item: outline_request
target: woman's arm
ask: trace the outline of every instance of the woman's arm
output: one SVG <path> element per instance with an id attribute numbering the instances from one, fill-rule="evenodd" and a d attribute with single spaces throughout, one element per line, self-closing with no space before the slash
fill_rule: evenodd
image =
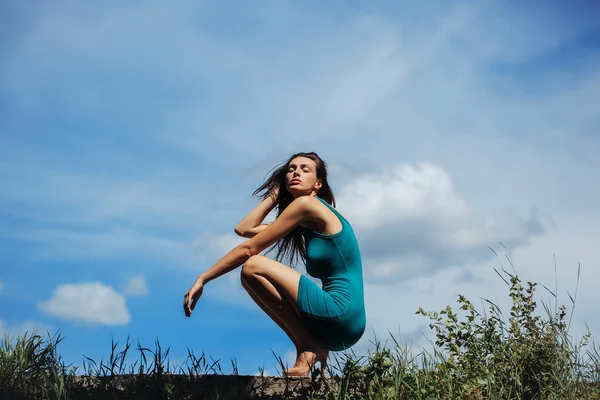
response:
<path id="1" fill-rule="evenodd" d="M 300 224 L 313 217 L 316 199 L 303 196 L 293 201 L 271 225 L 267 228 L 256 234 L 253 238 L 238 245 L 212 267 L 198 277 L 204 284 L 236 268 L 241 265 L 250 257 L 258 254 L 281 239 Z"/>
<path id="2" fill-rule="evenodd" d="M 243 232 L 237 228 L 236 229 L 236 233 L 240 236 L 246 238 L 251 238 L 255 236 L 258 233 L 267 228 L 270 224 L 260 224 L 254 228 L 248 229 L 243 231 Z"/>
<path id="3" fill-rule="evenodd" d="M 245 217 L 239 223 L 234 230 L 237 235 L 247 238 L 251 238 L 268 226 L 268 224 L 261 224 L 266 217 L 276 204 L 277 192 L 273 193 L 260 203 Z"/>
<path id="4" fill-rule="evenodd" d="M 274 222 L 265 229 L 258 233 L 251 239 L 237 246 L 208 270 L 198 276 L 196 281 L 188 292 L 184 295 L 184 309 L 186 316 L 190 316 L 199 298 L 203 292 L 204 285 L 212 280 L 225 274 L 245 263 L 252 256 L 258 254 L 282 238 L 303 222 L 314 219 L 316 214 L 316 209 L 318 200 L 312 197 L 307 196 L 303 196 L 293 201 L 281 214 Z"/>

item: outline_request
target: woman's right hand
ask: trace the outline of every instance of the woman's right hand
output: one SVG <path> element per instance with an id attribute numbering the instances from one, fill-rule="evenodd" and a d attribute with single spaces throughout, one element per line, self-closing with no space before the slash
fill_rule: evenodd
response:
<path id="1" fill-rule="evenodd" d="M 204 286 L 203 282 L 198 278 L 190 289 L 184 296 L 184 302 L 183 306 L 186 317 L 190 317 L 195 307 L 198 300 L 202 294 Z"/>

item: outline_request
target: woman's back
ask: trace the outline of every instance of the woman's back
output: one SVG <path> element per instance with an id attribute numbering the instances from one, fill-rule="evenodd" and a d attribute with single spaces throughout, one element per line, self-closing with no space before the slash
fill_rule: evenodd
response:
<path id="1" fill-rule="evenodd" d="M 343 228 L 337 233 L 328 236 L 303 227 L 302 232 L 306 245 L 306 267 L 308 274 L 321 280 L 322 284 L 322 289 L 313 284 L 308 278 L 301 280 L 298 299 L 298 305 L 305 318 L 323 322 L 335 319 L 335 323 L 327 327 L 330 333 L 320 337 L 334 349 L 346 349 L 357 338 L 361 336 L 364 331 L 366 320 L 364 301 L 362 269 L 362 264 L 359 246 L 352 228 L 348 221 L 331 206 L 321 198 L 316 197 L 339 218 Z M 331 342 L 334 336 L 344 336 L 346 340 L 344 344 Z M 318 331 L 324 331 L 326 326 L 322 326 Z"/>

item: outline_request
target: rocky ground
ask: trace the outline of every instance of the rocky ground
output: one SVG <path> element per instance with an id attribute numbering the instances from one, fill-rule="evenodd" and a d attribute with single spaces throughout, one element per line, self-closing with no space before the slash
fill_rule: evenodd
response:
<path id="1" fill-rule="evenodd" d="M 207 399 L 287 399 L 324 398 L 328 394 L 336 391 L 338 379 L 317 377 L 301 378 L 265 377 L 257 376 L 231 375 L 207 375 L 191 377 L 182 375 L 154 376 L 121 375 L 113 377 L 90 378 L 82 377 L 76 378 L 76 386 L 81 388 L 80 393 L 72 398 L 140 398 Z"/>

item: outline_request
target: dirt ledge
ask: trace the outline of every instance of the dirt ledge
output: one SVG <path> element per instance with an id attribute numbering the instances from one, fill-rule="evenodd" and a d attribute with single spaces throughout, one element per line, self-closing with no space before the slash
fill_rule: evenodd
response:
<path id="1" fill-rule="evenodd" d="M 292 378 L 238 375 L 204 375 L 200 376 L 174 375 L 152 376 L 128 375 L 119 375 L 112 377 L 76 377 L 73 383 L 77 389 L 71 398 L 75 399 L 92 398 L 142 398 L 165 399 L 287 399 L 324 398 L 329 394 L 337 391 L 340 379 L 336 377 L 326 377 Z"/>

